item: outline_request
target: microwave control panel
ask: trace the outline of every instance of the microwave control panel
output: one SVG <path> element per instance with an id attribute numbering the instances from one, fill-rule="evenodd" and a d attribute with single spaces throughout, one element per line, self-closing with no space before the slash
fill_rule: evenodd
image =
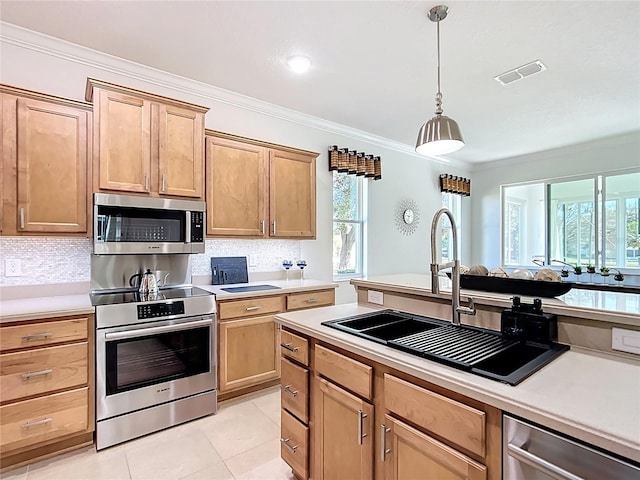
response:
<path id="1" fill-rule="evenodd" d="M 184 315 L 184 301 L 175 301 L 177 302 L 161 303 L 156 303 L 140 305 L 137 306 L 138 319 L 145 319 L 177 315 Z"/>
<path id="2" fill-rule="evenodd" d="M 202 242 L 204 238 L 204 212 L 198 211 L 191 211 L 191 242 Z"/>

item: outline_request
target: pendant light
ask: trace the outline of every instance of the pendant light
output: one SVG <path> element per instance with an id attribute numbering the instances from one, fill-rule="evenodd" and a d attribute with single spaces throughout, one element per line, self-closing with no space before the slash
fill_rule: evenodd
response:
<path id="1" fill-rule="evenodd" d="M 437 23 L 437 83 L 438 89 L 436 97 L 436 105 L 435 116 L 426 122 L 420 129 L 416 145 L 416 152 L 423 155 L 442 155 L 454 152 L 460 149 L 465 145 L 458 124 L 452 119 L 446 116 L 442 115 L 442 94 L 440 90 L 440 21 L 446 18 L 448 11 L 448 7 L 441 5 L 430 9 L 428 13 L 428 18 L 432 21 Z"/>

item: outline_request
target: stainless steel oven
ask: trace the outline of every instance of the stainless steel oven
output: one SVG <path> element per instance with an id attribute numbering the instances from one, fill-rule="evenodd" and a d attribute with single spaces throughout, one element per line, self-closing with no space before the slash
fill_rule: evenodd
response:
<path id="1" fill-rule="evenodd" d="M 216 378 L 216 320 L 215 297 L 204 290 L 191 286 L 165 289 L 150 297 L 129 291 L 94 294 L 91 299 L 96 307 L 96 438 L 97 450 L 180 423 L 216 412 L 217 407 Z"/>

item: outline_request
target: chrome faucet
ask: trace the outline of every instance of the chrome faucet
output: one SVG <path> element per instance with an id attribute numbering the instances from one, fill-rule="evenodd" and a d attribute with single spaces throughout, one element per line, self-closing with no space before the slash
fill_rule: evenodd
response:
<path id="1" fill-rule="evenodd" d="M 432 221 L 431 232 L 431 277 L 432 293 L 440 294 L 438 274 L 440 270 L 447 268 L 451 268 L 452 296 L 452 323 L 455 325 L 460 325 L 460 314 L 475 315 L 476 312 L 473 298 L 468 297 L 468 307 L 462 307 L 460 304 L 460 265 L 457 248 L 457 230 L 454 218 L 450 210 L 442 207 L 435 215 Z M 442 264 L 436 263 L 436 232 L 438 221 L 443 214 L 448 215 L 451 225 L 453 240 L 453 262 Z"/>

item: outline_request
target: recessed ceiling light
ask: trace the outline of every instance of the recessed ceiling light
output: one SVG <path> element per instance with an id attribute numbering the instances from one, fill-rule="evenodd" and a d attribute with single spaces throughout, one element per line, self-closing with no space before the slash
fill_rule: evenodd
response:
<path id="1" fill-rule="evenodd" d="M 302 56 L 292 56 L 287 60 L 287 64 L 292 71 L 296 73 L 301 74 L 307 72 L 310 67 L 311 63 L 310 59 L 306 57 Z"/>

